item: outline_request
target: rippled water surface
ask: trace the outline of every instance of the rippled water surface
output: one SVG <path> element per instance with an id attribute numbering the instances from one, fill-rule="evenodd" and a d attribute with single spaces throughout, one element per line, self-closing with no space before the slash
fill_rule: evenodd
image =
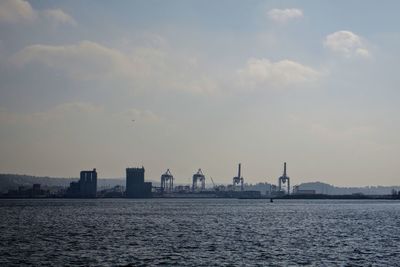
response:
<path id="1" fill-rule="evenodd" d="M 0 265 L 57 265 L 114 265 L 152 266 L 156 265 L 203 266 L 243 266 L 290 265 L 393 266 L 400 266 L 400 202 L 394 201 L 283 200 L 272 203 L 267 200 L 203 199 L 159 199 L 137 200 L 115 199 L 79 200 L 44 200 L 0 200 Z"/>

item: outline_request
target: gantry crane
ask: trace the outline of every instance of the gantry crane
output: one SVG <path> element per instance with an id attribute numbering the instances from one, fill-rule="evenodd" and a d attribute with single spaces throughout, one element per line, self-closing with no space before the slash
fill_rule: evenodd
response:
<path id="1" fill-rule="evenodd" d="M 233 187 L 235 188 L 236 185 L 240 184 L 241 186 L 241 191 L 245 190 L 244 189 L 243 186 L 244 182 L 244 178 L 242 177 L 241 176 L 241 163 L 239 163 L 238 166 L 238 176 L 234 177 L 233 178 Z"/>

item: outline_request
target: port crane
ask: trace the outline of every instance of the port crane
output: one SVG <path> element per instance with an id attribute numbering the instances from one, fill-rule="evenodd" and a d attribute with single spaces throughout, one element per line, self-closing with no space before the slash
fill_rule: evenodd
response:
<path id="1" fill-rule="evenodd" d="M 282 184 L 285 184 L 287 181 L 287 192 L 285 193 L 290 194 L 290 177 L 287 176 L 286 167 L 286 162 L 284 162 L 284 171 L 282 176 L 278 178 L 278 188 L 280 193 L 282 190 Z"/>
<path id="2" fill-rule="evenodd" d="M 167 169 L 167 171 L 163 174 L 161 176 L 161 191 L 162 193 L 167 192 L 172 192 L 173 190 L 173 182 L 174 178 L 169 169 Z"/>
<path id="3" fill-rule="evenodd" d="M 213 180 L 213 179 L 210 175 L 210 178 L 212 182 L 214 189 L 215 190 L 217 190 L 217 187 Z"/>
<path id="4" fill-rule="evenodd" d="M 235 186 L 240 184 L 241 188 L 241 192 L 242 191 L 244 190 L 243 186 L 244 182 L 244 179 L 245 178 L 241 177 L 241 163 L 239 163 L 238 166 L 238 176 L 234 177 L 233 178 L 233 186 L 235 189 Z"/>
<path id="5" fill-rule="evenodd" d="M 200 182 L 200 191 L 206 190 L 205 189 L 205 177 L 201 169 L 198 169 L 197 173 L 194 174 L 192 178 L 192 190 L 193 192 L 198 190 L 198 182 Z"/>

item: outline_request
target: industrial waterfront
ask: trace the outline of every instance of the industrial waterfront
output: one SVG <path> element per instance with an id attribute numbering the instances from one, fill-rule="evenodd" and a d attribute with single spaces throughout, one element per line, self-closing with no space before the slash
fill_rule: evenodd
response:
<path id="1" fill-rule="evenodd" d="M 263 189 L 258 188 L 251 185 L 245 184 L 245 179 L 242 174 L 242 164 L 238 163 L 237 175 L 233 176 L 231 184 L 216 184 L 211 176 L 206 176 L 200 168 L 193 174 L 189 185 L 176 184 L 175 178 L 170 169 L 161 174 L 159 183 L 146 181 L 145 176 L 145 167 L 140 167 L 126 168 L 126 177 L 123 185 L 119 184 L 112 187 L 104 188 L 104 184 L 99 190 L 98 183 L 98 174 L 96 169 L 80 171 L 80 179 L 70 181 L 69 186 L 52 188 L 33 182 L 31 187 L 19 185 L 17 189 L 9 189 L 7 193 L 0 194 L 0 198 L 227 198 L 250 199 L 295 199 L 400 199 L 400 191 L 393 188 L 385 194 L 365 194 L 361 193 L 341 194 L 326 194 L 311 188 L 300 185 L 291 186 L 291 179 L 287 173 L 287 165 L 284 161 L 282 175 L 277 177 L 276 184 L 270 184 L 266 183 Z"/>
<path id="2" fill-rule="evenodd" d="M 232 178 L 232 184 L 226 185 L 216 185 L 212 177 L 207 178 L 200 168 L 193 174 L 191 185 L 174 185 L 175 179 L 169 168 L 165 173 L 161 174 L 160 181 L 160 186 L 155 186 L 150 182 L 145 181 L 145 167 L 126 168 L 126 187 L 117 186 L 111 189 L 110 197 L 143 198 L 244 198 L 262 198 L 262 192 L 254 190 L 244 190 L 244 183 L 245 179 L 242 175 L 240 162 L 238 165 L 237 175 Z M 98 174 L 96 169 L 91 170 L 84 170 L 80 172 L 80 180 L 71 182 L 67 189 L 60 191 L 52 197 L 78 198 L 91 198 L 102 197 L 98 192 L 97 184 Z M 278 185 L 271 185 L 269 192 L 263 192 L 266 197 L 278 197 L 290 194 L 290 179 L 286 173 L 286 161 L 284 165 L 283 175 L 278 178 Z M 28 189 L 21 187 L 16 190 L 12 190 L 2 196 L 4 197 L 48 197 L 49 193 L 41 189 L 41 184 L 33 184 L 33 187 Z M 212 183 L 212 187 L 206 187 L 206 180 Z M 301 194 L 301 190 L 295 189 L 294 194 Z M 308 194 L 313 192 L 305 192 Z"/>

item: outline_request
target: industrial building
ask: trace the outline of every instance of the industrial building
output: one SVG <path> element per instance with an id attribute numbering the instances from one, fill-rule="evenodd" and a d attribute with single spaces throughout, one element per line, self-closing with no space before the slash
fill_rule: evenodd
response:
<path id="1" fill-rule="evenodd" d="M 144 167 L 140 168 L 127 168 L 126 171 L 126 197 L 131 198 L 147 198 L 152 197 L 152 183 L 150 182 L 145 182 L 144 180 L 145 175 L 145 171 Z"/>
<path id="2" fill-rule="evenodd" d="M 79 181 L 75 182 L 71 182 L 69 187 L 68 188 L 66 192 L 66 196 L 68 197 L 72 197 L 72 198 L 81 196 L 80 195 L 80 188 Z"/>
<path id="3" fill-rule="evenodd" d="M 37 196 L 41 195 L 42 191 L 41 193 L 42 190 L 41 189 L 41 184 L 33 184 L 32 189 L 32 196 Z"/>
<path id="4" fill-rule="evenodd" d="M 8 190 L 8 193 L 2 195 L 4 196 L 12 198 L 39 198 L 48 197 L 49 193 L 49 190 L 45 190 L 41 189 L 41 184 L 33 184 L 31 189 L 24 186 L 20 186 L 19 185 L 18 190 Z"/>
<path id="5" fill-rule="evenodd" d="M 80 174 L 80 180 L 76 182 L 71 182 L 70 185 L 71 186 L 67 189 L 66 196 L 69 197 L 94 198 L 97 196 L 97 174 L 96 169 L 91 170 L 93 171 L 81 171 Z"/>
<path id="6" fill-rule="evenodd" d="M 91 170 L 93 171 L 81 171 L 80 174 L 79 187 L 80 185 L 80 195 L 81 197 L 90 198 L 95 198 L 97 193 L 97 174 L 96 169 Z"/>
<path id="7" fill-rule="evenodd" d="M 316 194 L 316 190 L 310 189 L 301 189 L 299 185 L 297 185 L 293 187 L 293 195 L 314 195 Z"/>

